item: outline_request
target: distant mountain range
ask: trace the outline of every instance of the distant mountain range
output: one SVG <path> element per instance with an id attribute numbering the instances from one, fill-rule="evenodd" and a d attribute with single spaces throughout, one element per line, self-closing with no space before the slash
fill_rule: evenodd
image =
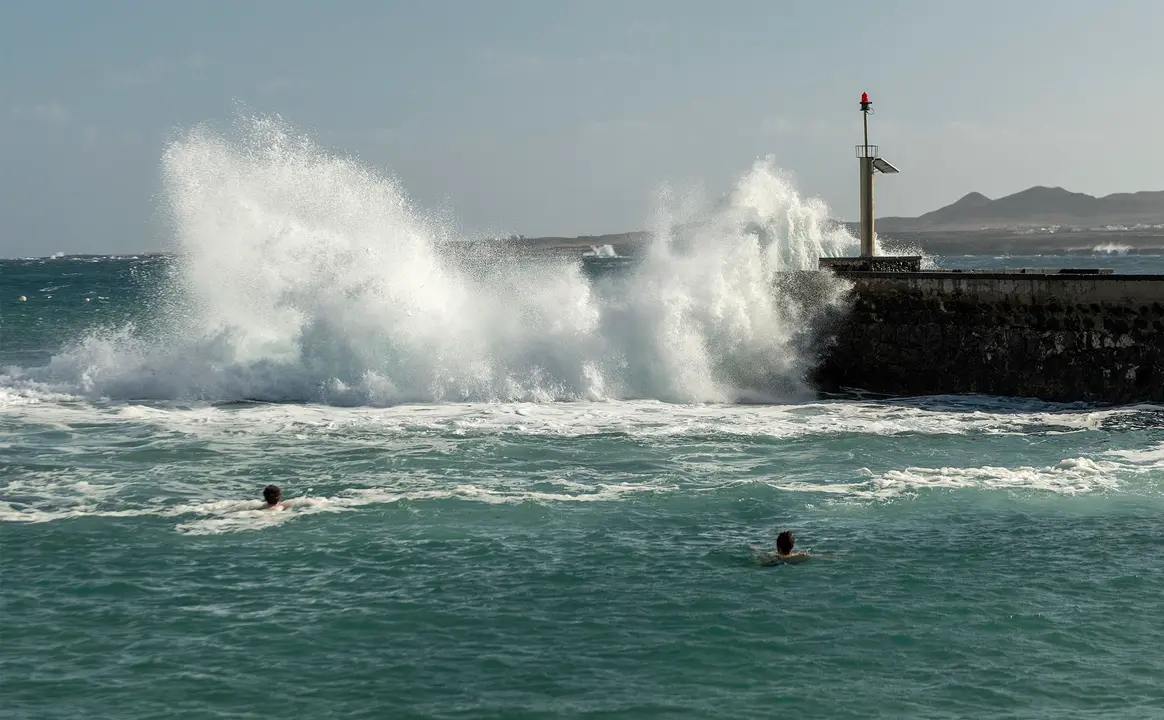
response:
<path id="1" fill-rule="evenodd" d="M 1108 226 L 1164 225 L 1164 191 L 1115 194 L 1099 197 L 1069 191 L 1059 187 L 1036 186 L 1017 193 L 993 200 L 980 193 L 972 192 L 952 204 L 917 217 L 877 217 L 875 228 L 880 234 L 903 233 L 921 233 L 912 242 L 929 252 L 944 254 L 964 252 L 967 231 L 988 231 L 974 233 L 975 250 L 981 252 L 1054 252 L 1109 242 L 1113 233 L 1102 229 Z M 539 237 L 509 236 L 454 243 L 472 257 L 487 252 L 548 252 L 576 256 L 609 244 L 617 255 L 636 255 L 650 238 L 650 232 L 635 232 L 569 237 Z M 1139 233 L 1120 233 L 1120 243 L 1164 250 L 1164 229 L 1150 229 Z M 1038 233 L 1031 230 L 1053 226 L 1082 231 Z M 859 223 L 838 221 L 855 236 L 859 233 Z M 1147 232 L 1149 237 L 1130 238 Z"/>
<path id="2" fill-rule="evenodd" d="M 874 225 L 879 233 L 892 232 L 949 231 L 1003 228 L 1060 226 L 1094 228 L 1112 225 L 1164 224 L 1164 191 L 1149 191 L 1113 194 L 1099 197 L 1069 191 L 1060 187 L 1037 186 L 1017 193 L 993 200 L 978 192 L 972 192 L 952 204 L 916 217 L 878 217 Z"/>

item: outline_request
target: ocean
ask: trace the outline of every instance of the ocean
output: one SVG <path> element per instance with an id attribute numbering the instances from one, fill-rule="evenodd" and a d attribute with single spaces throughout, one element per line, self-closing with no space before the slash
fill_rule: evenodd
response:
<path id="1" fill-rule="evenodd" d="M 258 121 L 235 137 L 197 129 L 170 145 L 162 164 L 172 240 L 167 255 L 25 258 L 0 262 L 0 718 L 152 717 L 695 718 L 1143 718 L 1164 716 L 1161 603 L 1164 592 L 1164 407 L 1107 407 L 973 396 L 895 398 L 817 394 L 800 379 L 812 363 L 814 319 L 844 292 L 839 281 L 809 296 L 782 287 L 783 271 L 813 268 L 819 255 L 851 253 L 857 241 L 828 224 L 826 207 L 801 197 L 766 160 L 739 179 L 726 204 L 660 200 L 659 237 L 631 272 L 591 276 L 578 259 L 467 257 L 456 250 L 456 229 L 415 207 L 396 181 L 316 147 L 275 122 Z M 1162 272 L 1164 257 L 1123 246 L 1115 230 L 1089 248 L 1033 257 L 954 254 L 926 258 L 936 267 L 1101 266 L 1128 272 Z M 755 559 L 786 528 L 813 558 L 799 565 L 761 566 Z M 283 488 L 286 510 L 261 511 L 260 491 L 271 482 Z"/>

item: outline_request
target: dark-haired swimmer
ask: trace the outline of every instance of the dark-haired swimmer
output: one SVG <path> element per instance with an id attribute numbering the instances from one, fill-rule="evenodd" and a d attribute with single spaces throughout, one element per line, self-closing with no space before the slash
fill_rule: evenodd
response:
<path id="1" fill-rule="evenodd" d="M 281 488 L 274 484 L 266 486 L 263 490 L 263 497 L 266 504 L 265 510 L 285 509 L 286 505 L 281 500 Z"/>
<path id="2" fill-rule="evenodd" d="M 758 560 L 761 565 L 794 564 L 807 560 L 812 556 L 802 552 L 793 552 L 795 537 L 792 532 L 785 530 L 778 535 L 776 543 L 777 548 L 775 553 L 771 553 L 763 556 Z"/>

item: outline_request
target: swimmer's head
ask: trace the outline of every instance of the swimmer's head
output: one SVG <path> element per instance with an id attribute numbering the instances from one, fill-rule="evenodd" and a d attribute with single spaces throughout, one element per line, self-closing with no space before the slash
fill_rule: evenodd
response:
<path id="1" fill-rule="evenodd" d="M 778 536 L 776 542 L 777 549 L 779 553 L 786 555 L 791 553 L 795 543 L 795 537 L 791 531 L 783 531 Z"/>
<path id="2" fill-rule="evenodd" d="M 268 485 L 263 490 L 263 496 L 265 501 L 270 505 L 275 505 L 281 500 L 281 490 L 279 486 L 275 485 Z"/>

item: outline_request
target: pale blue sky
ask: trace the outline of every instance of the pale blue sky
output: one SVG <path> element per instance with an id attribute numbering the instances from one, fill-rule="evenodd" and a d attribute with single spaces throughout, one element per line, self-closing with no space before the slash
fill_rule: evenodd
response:
<path id="1" fill-rule="evenodd" d="M 865 89 L 875 101 L 871 138 L 903 172 L 878 184 L 878 215 L 919 214 L 976 189 L 993 197 L 1043 183 L 1096 194 L 1164 188 L 1163 4 L 1155 0 L 1043 0 L 830 2 L 639 0 L 347 1 L 243 0 L 228 2 L 10 0 L 0 10 L 0 256 L 70 252 L 119 252 L 163 247 L 163 227 L 157 220 L 160 157 L 167 137 L 198 122 L 229 123 L 237 105 L 278 114 L 327 145 L 396 175 L 420 205 L 450 207 L 465 229 L 541 235 L 615 232 L 645 227 L 660 182 L 695 183 L 723 192 L 760 156 L 772 153 L 804 194 L 822 197 L 839 217 L 855 217 L 857 178 L 853 149 L 861 129 L 855 101 Z"/>

